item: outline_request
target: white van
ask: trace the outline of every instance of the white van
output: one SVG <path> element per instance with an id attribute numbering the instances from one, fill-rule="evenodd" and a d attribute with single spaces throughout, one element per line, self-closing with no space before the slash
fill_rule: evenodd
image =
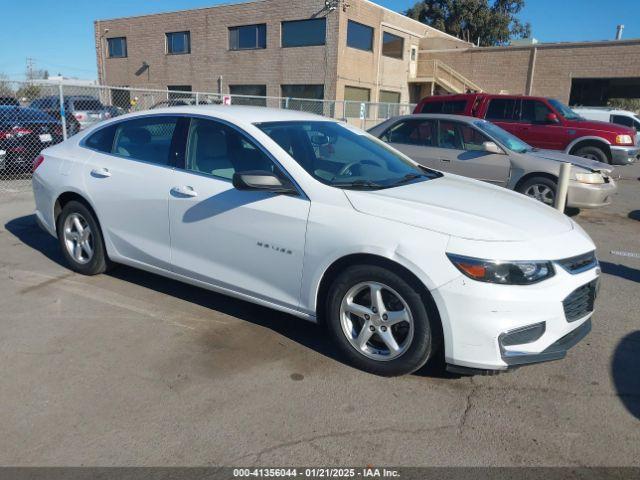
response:
<path id="1" fill-rule="evenodd" d="M 640 132 L 640 116 L 632 111 L 622 110 L 605 107 L 572 107 L 572 110 L 585 118 L 591 120 L 601 121 L 618 124 L 629 127 L 635 128 L 637 132 Z"/>

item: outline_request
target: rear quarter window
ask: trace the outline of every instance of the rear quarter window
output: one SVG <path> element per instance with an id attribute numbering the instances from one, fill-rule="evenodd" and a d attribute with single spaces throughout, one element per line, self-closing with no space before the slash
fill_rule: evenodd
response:
<path id="1" fill-rule="evenodd" d="M 466 107 L 467 101 L 463 100 L 457 100 L 455 101 L 442 101 L 428 102 L 423 105 L 421 113 L 432 113 L 455 114 L 463 114 Z"/>
<path id="2" fill-rule="evenodd" d="M 90 135 L 87 138 L 84 142 L 84 145 L 89 148 L 105 153 L 112 153 L 113 142 L 116 126 L 112 125 L 101 129 Z"/>
<path id="3" fill-rule="evenodd" d="M 90 99 L 88 100 L 73 100 L 73 109 L 77 111 L 84 111 L 101 110 L 104 108 L 100 102 L 101 101 L 95 100 Z"/>

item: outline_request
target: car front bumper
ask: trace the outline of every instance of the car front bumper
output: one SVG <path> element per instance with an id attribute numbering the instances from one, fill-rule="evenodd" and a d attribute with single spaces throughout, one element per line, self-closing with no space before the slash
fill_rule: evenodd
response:
<path id="1" fill-rule="evenodd" d="M 609 205 L 615 192 L 617 191 L 617 185 L 613 179 L 609 178 L 609 182 L 601 184 L 588 184 L 570 180 L 567 198 L 567 206 L 575 208 L 596 208 Z"/>
<path id="2" fill-rule="evenodd" d="M 619 146 L 611 146 L 610 148 L 612 155 L 612 164 L 619 165 L 625 165 L 630 164 L 634 162 L 640 158 L 640 147 L 638 146 L 627 147 Z"/>
<path id="3" fill-rule="evenodd" d="M 590 331 L 593 309 L 587 307 L 576 319 L 568 318 L 567 302 L 576 291 L 597 283 L 600 269 L 595 267 L 583 272 L 571 274 L 555 263 L 555 276 L 540 283 L 526 286 L 497 285 L 475 281 L 462 276 L 432 291 L 442 319 L 445 338 L 445 358 L 447 363 L 462 370 L 484 371 L 503 371 L 523 365 L 559 359 L 564 357 L 567 350 L 580 341 Z M 518 343 L 516 333 L 528 330 L 533 333 L 519 337 L 523 343 Z M 542 326 L 536 333 L 534 328 Z"/>

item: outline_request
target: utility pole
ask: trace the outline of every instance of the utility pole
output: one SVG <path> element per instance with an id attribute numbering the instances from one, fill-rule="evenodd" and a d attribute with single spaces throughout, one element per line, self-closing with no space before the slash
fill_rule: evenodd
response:
<path id="1" fill-rule="evenodd" d="M 34 67 L 35 61 L 32 57 L 27 57 L 26 60 L 26 79 L 29 80 L 33 80 L 34 76 Z"/>

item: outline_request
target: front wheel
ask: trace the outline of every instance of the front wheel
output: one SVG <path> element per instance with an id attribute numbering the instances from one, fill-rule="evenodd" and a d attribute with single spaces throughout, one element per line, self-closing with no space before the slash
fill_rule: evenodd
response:
<path id="1" fill-rule="evenodd" d="M 610 163 L 607 155 L 601 148 L 594 146 L 586 146 L 577 150 L 574 155 L 585 158 L 597 161 L 604 163 Z"/>
<path id="2" fill-rule="evenodd" d="M 557 183 L 553 180 L 547 177 L 534 177 L 529 179 L 517 188 L 517 191 L 525 195 L 535 199 L 550 206 L 555 206 L 555 201 L 557 189 Z"/>
<path id="3" fill-rule="evenodd" d="M 331 287 L 327 300 L 327 323 L 331 334 L 341 351 L 350 363 L 365 371 L 384 376 L 396 376 L 410 373 L 422 367 L 429 359 L 433 352 L 435 345 L 432 326 L 424 300 L 418 291 L 410 284 L 392 271 L 373 265 L 362 265 L 350 267 L 340 274 Z"/>
<path id="4" fill-rule="evenodd" d="M 75 201 L 70 201 L 63 208 L 57 220 L 57 233 L 62 252 L 70 268 L 79 273 L 87 275 L 95 275 L 105 272 L 110 266 L 100 228 L 92 212 L 82 203 Z"/>

